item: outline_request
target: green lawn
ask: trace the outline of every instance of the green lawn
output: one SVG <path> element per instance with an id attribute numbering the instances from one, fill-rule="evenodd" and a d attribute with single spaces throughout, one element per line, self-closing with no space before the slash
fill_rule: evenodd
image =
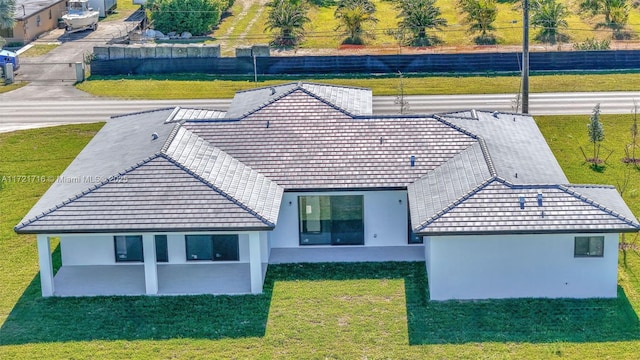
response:
<path id="1" fill-rule="evenodd" d="M 59 46 L 59 44 L 34 44 L 34 45 L 20 55 L 20 57 L 36 57 L 44 55 Z"/>
<path id="2" fill-rule="evenodd" d="M 339 85 L 364 87 L 372 89 L 374 95 L 398 95 L 396 76 L 382 76 L 372 77 L 368 75 L 352 78 L 329 77 L 321 79 L 310 79 L 298 77 L 262 78 L 256 83 L 251 80 L 235 78 L 229 80 L 210 78 L 201 74 L 172 75 L 169 80 L 164 76 L 136 76 L 124 79 L 113 77 L 93 77 L 88 81 L 79 83 L 76 87 L 93 95 L 129 99 L 183 99 L 232 98 L 237 91 L 297 81 L 309 81 Z M 477 94 L 508 93 L 517 93 L 520 87 L 520 76 L 437 76 L 423 77 L 408 75 L 404 77 L 405 95 Z M 619 74 L 534 75 L 530 77 L 530 92 L 617 91 L 640 91 L 640 73 L 623 73 Z"/>
<path id="3" fill-rule="evenodd" d="M 35 236 L 14 234 L 12 228 L 50 185 L 50 179 L 62 171 L 99 128 L 101 124 L 73 125 L 0 134 L 0 180 L 0 251 L 0 358 L 104 358 L 108 359 L 185 358 L 230 358 L 253 359 L 290 358 L 471 358 L 530 358 L 635 359 L 640 349 L 640 327 L 637 316 L 640 312 L 640 254 L 628 250 L 626 267 L 621 261 L 619 269 L 619 298 L 609 300 L 549 300 L 543 299 L 429 302 L 423 263 L 389 263 L 278 265 L 269 267 L 263 295 L 229 296 L 40 298 Z M 587 116 L 537 118 L 540 127 L 570 180 L 577 183 L 616 183 L 628 168 L 620 162 L 627 139 L 631 116 L 603 116 L 606 138 L 603 146 L 614 151 L 603 172 L 595 172 L 582 161 L 578 146 L 589 147 L 586 132 Z M 640 207 L 634 199 L 640 185 L 640 171 L 631 168 L 631 182 L 623 195 L 636 214 Z M 39 175 L 38 180 L 24 181 L 11 180 L 14 175 Z M 59 267 L 59 250 L 55 250 L 55 264 Z"/>
<path id="4" fill-rule="evenodd" d="M 3 93 L 11 91 L 27 85 L 27 82 L 18 82 L 8 85 L 0 84 L 0 94 Z"/>

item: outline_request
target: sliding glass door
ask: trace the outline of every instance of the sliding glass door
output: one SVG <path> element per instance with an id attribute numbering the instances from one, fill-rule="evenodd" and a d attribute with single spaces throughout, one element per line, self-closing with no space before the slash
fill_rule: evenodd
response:
<path id="1" fill-rule="evenodd" d="M 358 195 L 322 196 L 315 195 L 311 196 L 299 196 L 300 245 L 364 245 L 363 196 Z"/>

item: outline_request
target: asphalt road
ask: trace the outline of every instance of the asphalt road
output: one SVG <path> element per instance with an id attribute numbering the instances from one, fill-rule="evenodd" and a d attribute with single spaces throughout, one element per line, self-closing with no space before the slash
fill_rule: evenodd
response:
<path id="1" fill-rule="evenodd" d="M 112 116 L 142 111 L 175 106 L 224 110 L 229 107 L 230 99 L 180 100 L 121 100 L 94 98 L 69 86 L 30 86 L 0 96 L 0 132 L 4 132 L 37 127 L 74 123 L 83 123 L 105 121 Z M 595 104 L 601 103 L 602 113 L 615 114 L 631 114 L 634 99 L 640 100 L 640 92 L 611 92 L 609 93 L 552 93 L 532 94 L 530 100 L 530 114 L 535 115 L 590 114 Z M 494 95 L 447 95 L 425 96 L 405 96 L 409 106 L 407 113 L 416 114 L 425 114 L 447 112 L 466 109 L 514 112 L 514 94 L 496 94 Z M 391 115 L 399 113 L 399 105 L 395 104 L 396 97 L 391 96 L 376 96 L 373 101 L 374 115 Z M 32 97 L 27 94 L 34 92 L 39 96 Z"/>

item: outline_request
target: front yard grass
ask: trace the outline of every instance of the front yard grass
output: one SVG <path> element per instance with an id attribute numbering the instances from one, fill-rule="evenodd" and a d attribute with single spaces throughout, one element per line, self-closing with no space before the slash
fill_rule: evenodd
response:
<path id="1" fill-rule="evenodd" d="M 200 74 L 172 75 L 169 79 L 163 76 L 134 76 L 127 78 L 105 77 L 92 77 L 87 81 L 77 84 L 77 88 L 96 96 L 130 99 L 187 99 L 232 98 L 236 91 L 276 85 L 296 81 L 311 81 L 320 83 L 371 88 L 374 96 L 398 96 L 398 81 L 396 76 L 373 76 L 369 75 L 319 78 L 312 79 L 300 77 L 259 77 L 258 83 L 238 77 L 227 79 L 215 78 Z M 405 75 L 403 80 L 405 95 L 477 94 L 518 93 L 520 86 L 520 75 L 450 76 L 431 76 Z M 616 73 L 612 74 L 535 75 L 530 77 L 530 92 L 634 91 L 640 90 L 640 73 Z"/>
<path id="2" fill-rule="evenodd" d="M 99 129 L 102 124 L 85 124 L 30 130 L 0 134 L 0 217 L 0 359 L 25 358 L 249 358 L 253 359 L 288 358 L 544 358 L 617 359 L 635 358 L 640 350 L 640 327 L 637 315 L 640 311 L 640 254 L 628 249 L 627 264 L 620 263 L 618 299 L 571 300 L 525 299 L 518 300 L 429 302 L 424 263 L 299 264 L 269 266 L 264 295 L 225 296 L 53 298 L 43 299 L 40 294 L 35 236 L 14 234 L 12 228 L 45 191 L 54 177 L 59 174 Z M 616 183 L 628 167 L 620 163 L 632 115 L 602 115 L 606 137 L 603 146 L 614 150 L 603 172 L 595 172 L 581 161 L 578 146 L 587 146 L 586 133 L 587 116 L 537 117 L 540 128 L 570 180 L 577 183 Z M 634 176 L 623 195 L 636 214 L 640 211 L 632 195 L 640 183 L 640 170 L 630 169 Z M 16 180 L 15 175 L 39 175 L 38 180 Z"/>
<path id="3" fill-rule="evenodd" d="M 59 46 L 59 44 L 34 44 L 34 45 L 24 52 L 20 54 L 20 57 L 36 57 L 44 55 L 51 51 Z"/>
<path id="4" fill-rule="evenodd" d="M 7 92 L 12 91 L 19 88 L 27 85 L 29 83 L 25 82 L 15 82 L 12 84 L 7 85 L 1 84 L 0 85 L 0 94 L 3 93 Z"/>

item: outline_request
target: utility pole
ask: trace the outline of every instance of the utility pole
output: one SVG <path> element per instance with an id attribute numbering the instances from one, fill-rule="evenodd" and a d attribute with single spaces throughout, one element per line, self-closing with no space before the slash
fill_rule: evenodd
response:
<path id="1" fill-rule="evenodd" d="M 522 112 L 527 115 L 529 111 L 529 0 L 523 0 L 523 40 L 522 63 Z"/>

